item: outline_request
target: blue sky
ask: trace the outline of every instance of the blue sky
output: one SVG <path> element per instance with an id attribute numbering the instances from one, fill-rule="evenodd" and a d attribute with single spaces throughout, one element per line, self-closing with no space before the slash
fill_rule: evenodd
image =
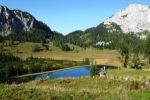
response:
<path id="1" fill-rule="evenodd" d="M 47 24 L 53 30 L 60 32 L 64 34 L 68 34 L 70 32 L 77 30 L 84 30 L 90 27 L 92 27 L 96 26 L 109 17 L 115 13 L 121 10 L 122 10 L 130 4 L 133 3 L 139 3 L 143 4 L 150 5 L 150 0 L 0 0 L 0 5 L 4 5 L 11 9 L 18 9 L 29 12 L 30 13 L 39 20 L 40 20 Z"/>

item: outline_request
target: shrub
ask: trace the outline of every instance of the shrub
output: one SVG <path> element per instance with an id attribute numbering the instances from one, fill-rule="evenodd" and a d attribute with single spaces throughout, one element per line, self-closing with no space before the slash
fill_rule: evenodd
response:
<path id="1" fill-rule="evenodd" d="M 90 71 L 91 77 L 92 77 L 96 75 L 96 67 L 97 66 L 93 65 L 91 67 L 91 73 Z"/>
<path id="2" fill-rule="evenodd" d="M 38 52 L 44 50 L 40 47 L 42 46 L 40 46 L 36 44 L 37 45 L 33 45 L 32 48 L 33 53 L 34 52 Z"/>
<path id="3" fill-rule="evenodd" d="M 89 58 L 85 58 L 85 64 L 88 65 L 90 64 L 90 62 Z"/>
<path id="4" fill-rule="evenodd" d="M 131 68 L 138 69 L 142 69 L 139 57 L 140 56 L 134 55 L 132 62 L 133 63 L 131 67 Z"/>

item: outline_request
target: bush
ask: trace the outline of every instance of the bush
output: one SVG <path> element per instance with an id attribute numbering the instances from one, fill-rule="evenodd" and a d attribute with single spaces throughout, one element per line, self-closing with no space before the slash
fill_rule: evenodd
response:
<path id="1" fill-rule="evenodd" d="M 72 51 L 70 47 L 67 45 L 62 45 L 62 48 L 60 48 L 64 51 Z"/>
<path id="2" fill-rule="evenodd" d="M 89 58 L 85 58 L 85 64 L 88 65 L 90 64 L 90 62 Z"/>
<path id="3" fill-rule="evenodd" d="M 91 67 L 91 73 L 90 71 L 91 77 L 92 77 L 96 75 L 96 67 L 97 66 L 93 65 Z"/>
<path id="4" fill-rule="evenodd" d="M 138 55 L 134 55 L 132 62 L 132 64 L 131 68 L 138 69 L 142 69 L 142 68 L 139 57 Z"/>
<path id="5" fill-rule="evenodd" d="M 33 53 L 34 52 L 38 52 L 43 50 L 42 47 L 36 44 L 37 45 L 33 45 L 32 48 Z"/>

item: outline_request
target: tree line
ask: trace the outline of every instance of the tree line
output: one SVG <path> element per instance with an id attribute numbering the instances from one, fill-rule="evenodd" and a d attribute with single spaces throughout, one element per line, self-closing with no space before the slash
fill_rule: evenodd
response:
<path id="1" fill-rule="evenodd" d="M 49 71 L 63 68 L 68 67 L 80 65 L 84 65 L 88 63 L 87 62 L 86 60 L 80 61 L 76 61 L 60 60 L 49 59 L 41 58 L 36 58 L 32 57 L 32 56 L 28 58 L 25 60 L 20 59 L 20 58 L 9 53 L 0 52 L 0 81 L 6 80 L 10 78 L 12 76 L 20 75 L 25 74 L 30 74 L 40 72 Z"/>
<path id="2" fill-rule="evenodd" d="M 132 63 L 131 67 L 134 68 L 138 69 L 141 68 L 142 65 L 140 60 L 140 58 L 141 60 L 140 55 L 144 55 L 142 56 L 148 59 L 148 66 L 150 63 L 150 34 L 149 32 L 146 38 L 146 39 L 143 40 L 138 42 L 137 44 L 134 43 L 134 39 L 132 43 L 130 40 L 129 42 L 127 38 L 122 38 L 118 43 L 117 49 L 118 49 L 121 56 L 121 60 L 123 64 L 123 67 L 128 67 L 129 63 L 130 60 Z"/>

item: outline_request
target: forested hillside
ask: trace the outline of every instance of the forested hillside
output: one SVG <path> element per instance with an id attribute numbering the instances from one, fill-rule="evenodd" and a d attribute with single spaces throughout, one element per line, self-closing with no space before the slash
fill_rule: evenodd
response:
<path id="1" fill-rule="evenodd" d="M 112 22 L 111 27 L 103 24 L 103 23 L 101 24 L 96 27 L 90 28 L 84 31 L 75 31 L 69 34 L 65 37 L 67 42 L 69 42 L 76 45 L 80 45 L 79 46 L 87 48 L 91 46 L 102 49 L 116 49 L 119 41 L 121 41 L 123 39 L 127 41 L 129 41 L 127 42 L 134 46 L 138 44 L 139 45 L 141 45 L 142 44 L 144 40 L 140 39 L 141 38 L 136 35 L 132 33 L 128 33 L 128 34 L 123 33 L 119 26 L 117 24 L 113 23 Z"/>

